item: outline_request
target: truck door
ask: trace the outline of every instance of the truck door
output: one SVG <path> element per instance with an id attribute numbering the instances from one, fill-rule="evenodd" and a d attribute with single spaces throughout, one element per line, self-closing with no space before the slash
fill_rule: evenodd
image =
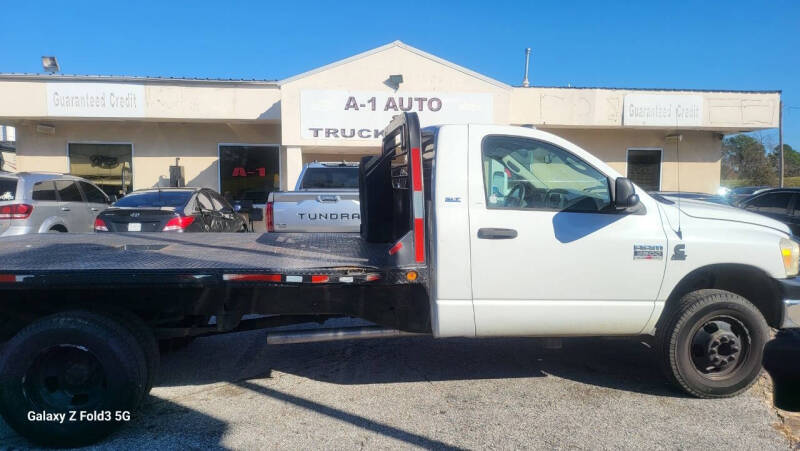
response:
<path id="1" fill-rule="evenodd" d="M 643 196 L 639 212 L 617 211 L 613 205 L 611 189 L 614 180 L 598 168 L 605 165 L 577 147 L 548 133 L 532 130 L 520 133 L 518 129 L 508 129 L 509 134 L 498 133 L 499 127 L 469 126 L 470 229 L 472 286 L 477 336 L 515 335 L 581 335 L 636 334 L 645 326 L 652 312 L 663 274 L 666 238 L 661 226 L 657 208 L 649 197 Z"/>

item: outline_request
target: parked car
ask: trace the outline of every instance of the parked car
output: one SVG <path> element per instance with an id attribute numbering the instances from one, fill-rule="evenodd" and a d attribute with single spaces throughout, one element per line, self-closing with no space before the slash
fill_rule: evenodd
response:
<path id="1" fill-rule="evenodd" d="M 793 235 L 800 236 L 800 188 L 781 188 L 777 189 L 771 189 L 762 191 L 739 202 L 737 206 L 753 212 L 768 216 L 784 223 L 791 229 Z"/>
<path id="2" fill-rule="evenodd" d="M 98 232 L 238 232 L 246 230 L 246 222 L 220 194 L 209 188 L 162 188 L 134 191 L 116 202 L 96 218 L 93 229 Z"/>
<path id="3" fill-rule="evenodd" d="M 727 195 L 732 205 L 736 205 L 740 202 L 749 197 L 760 192 L 770 189 L 770 186 L 746 186 L 744 187 L 740 187 L 732 188 Z"/>
<path id="4" fill-rule="evenodd" d="M 265 209 L 266 227 L 268 232 L 359 232 L 361 221 L 359 197 L 358 163 L 334 162 L 314 162 L 305 166 L 299 177 L 294 191 L 284 192 L 270 192 Z"/>
<path id="5" fill-rule="evenodd" d="M 79 177 L 55 173 L 20 172 L 22 173 L 0 173 L 0 236 L 21 235 L 31 233 L 66 232 L 91 232 L 96 215 L 106 209 L 111 201 L 103 191 L 92 183 Z"/>
<path id="6" fill-rule="evenodd" d="M 683 192 L 661 191 L 651 192 L 648 193 L 654 196 L 661 196 L 671 198 L 678 198 L 685 199 L 700 200 L 725 205 L 730 205 L 729 199 L 723 196 L 712 194 L 693 192 Z"/>

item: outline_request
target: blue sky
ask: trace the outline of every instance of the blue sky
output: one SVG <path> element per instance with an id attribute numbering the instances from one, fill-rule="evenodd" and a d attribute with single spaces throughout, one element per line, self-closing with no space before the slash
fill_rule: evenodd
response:
<path id="1" fill-rule="evenodd" d="M 800 1 L 686 1 L 673 3 L 649 1 L 624 2 L 572 1 L 567 2 L 439 1 L 266 2 L 206 1 L 179 2 L 142 0 L 135 2 L 7 2 L 2 8 L 4 17 L 0 29 L 0 72 L 41 72 L 40 55 L 57 55 L 64 73 L 274 79 L 282 79 L 397 39 L 501 81 L 516 85 L 522 81 L 523 47 L 533 47 L 532 83 L 539 85 L 765 90 L 782 90 L 784 103 L 784 141 L 800 149 Z"/>

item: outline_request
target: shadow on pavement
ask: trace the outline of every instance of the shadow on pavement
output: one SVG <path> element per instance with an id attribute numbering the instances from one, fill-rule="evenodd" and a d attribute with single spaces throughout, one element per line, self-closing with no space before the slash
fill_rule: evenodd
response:
<path id="1" fill-rule="evenodd" d="M 794 412 L 800 412 L 800 330 L 796 329 L 779 331 L 775 338 L 766 345 L 764 359 L 764 367 L 769 373 L 773 382 L 775 406 L 783 410 Z"/>
<path id="2" fill-rule="evenodd" d="M 659 396 L 684 397 L 682 393 L 672 388 L 661 373 L 653 352 L 644 344 L 634 339 L 577 338 L 564 340 L 563 348 L 558 350 L 543 349 L 540 339 L 435 339 L 424 337 L 285 345 L 266 345 L 266 334 L 263 330 L 199 339 L 188 348 L 165 357 L 159 386 L 177 386 L 225 382 L 236 382 L 269 377 L 273 370 L 315 380 L 338 384 L 366 384 L 461 380 L 524 378 L 554 376 L 592 385 Z M 202 370 L 198 370 L 196 360 L 201 353 L 204 361 Z"/>

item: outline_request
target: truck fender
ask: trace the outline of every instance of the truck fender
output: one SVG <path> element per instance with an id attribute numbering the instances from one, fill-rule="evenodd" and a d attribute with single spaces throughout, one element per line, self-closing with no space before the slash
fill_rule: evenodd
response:
<path id="1" fill-rule="evenodd" d="M 669 308 L 677 304 L 683 296 L 691 292 L 702 289 L 717 289 L 731 292 L 742 296 L 758 308 L 770 326 L 779 328 L 783 317 L 782 295 L 778 285 L 774 278 L 762 269 L 751 265 L 741 264 L 713 264 L 694 269 L 685 275 L 671 290 L 665 301 L 657 301 L 651 318 L 642 333 L 653 334 L 665 315 Z"/>

